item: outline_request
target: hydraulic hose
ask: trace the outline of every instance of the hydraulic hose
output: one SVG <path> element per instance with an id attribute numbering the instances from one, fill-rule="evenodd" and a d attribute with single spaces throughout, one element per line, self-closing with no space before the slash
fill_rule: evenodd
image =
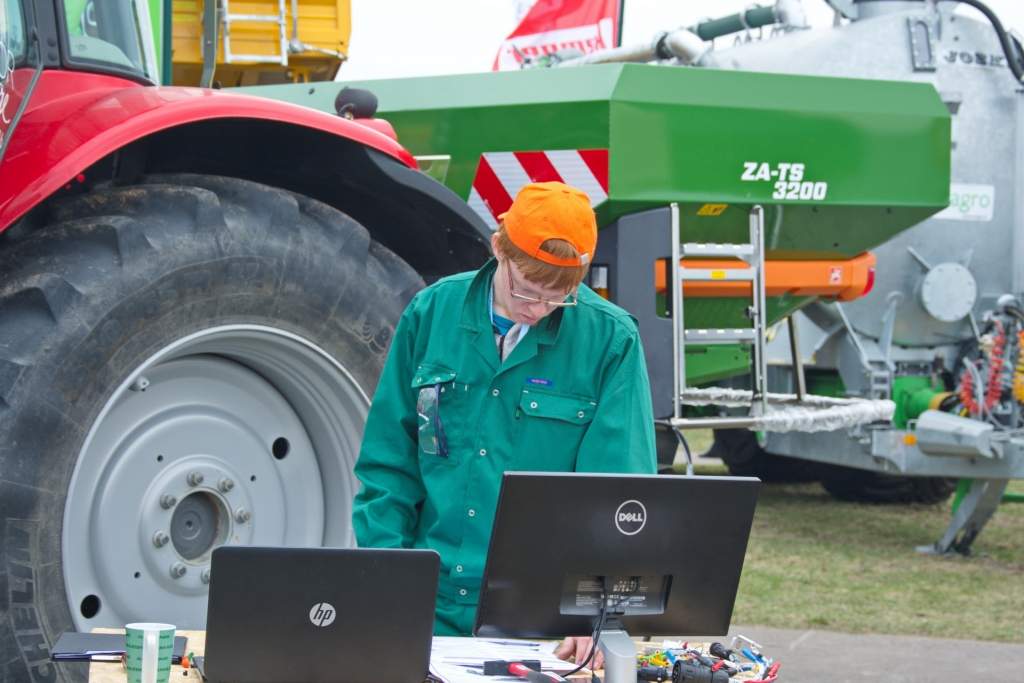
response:
<path id="1" fill-rule="evenodd" d="M 989 374 L 985 393 L 984 404 L 985 410 L 991 410 L 999 401 L 1002 395 L 1003 385 L 1002 371 L 1005 357 L 1005 350 L 1007 339 L 1004 326 L 1001 321 L 995 319 L 996 333 L 989 357 Z"/>
<path id="2" fill-rule="evenodd" d="M 1024 404 L 1024 329 L 1018 332 L 1017 359 L 1013 375 L 1012 390 L 1014 399 L 1019 403 Z"/>
<path id="3" fill-rule="evenodd" d="M 1004 28 L 1001 22 L 992 10 L 979 0 L 941 0 L 947 2 L 955 2 L 968 5 L 975 8 L 985 16 L 993 27 L 996 33 L 1009 67 L 1015 78 L 1019 82 L 1024 80 L 1024 64 L 1022 64 L 1022 57 L 1013 41 Z"/>
<path id="4" fill-rule="evenodd" d="M 689 30 L 697 35 L 704 41 L 709 41 L 722 36 L 778 23 L 778 17 L 774 6 L 751 8 L 735 14 L 720 18 L 708 20 L 693 26 Z"/>

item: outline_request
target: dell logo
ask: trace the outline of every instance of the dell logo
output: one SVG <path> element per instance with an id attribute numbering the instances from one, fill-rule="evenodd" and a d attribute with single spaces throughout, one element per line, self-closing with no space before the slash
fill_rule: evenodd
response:
<path id="1" fill-rule="evenodd" d="M 309 618 L 313 625 L 319 627 L 325 627 L 330 625 L 335 621 L 336 611 L 330 603 L 322 602 L 314 605 L 309 612 Z"/>
<path id="2" fill-rule="evenodd" d="M 617 528 L 623 535 L 634 535 L 640 532 L 644 527 L 646 522 L 647 514 L 645 506 L 639 500 L 627 500 L 620 505 L 616 511 L 614 520 Z"/>

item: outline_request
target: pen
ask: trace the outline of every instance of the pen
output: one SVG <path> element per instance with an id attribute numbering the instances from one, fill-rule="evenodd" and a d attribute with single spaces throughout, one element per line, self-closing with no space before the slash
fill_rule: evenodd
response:
<path id="1" fill-rule="evenodd" d="M 485 641 L 494 644 L 509 646 L 518 646 L 532 648 L 539 648 L 542 643 L 525 641 L 503 640 L 493 640 L 489 639 Z"/>

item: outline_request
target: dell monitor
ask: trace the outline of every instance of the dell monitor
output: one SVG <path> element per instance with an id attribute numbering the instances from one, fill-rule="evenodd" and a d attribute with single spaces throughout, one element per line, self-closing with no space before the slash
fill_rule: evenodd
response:
<path id="1" fill-rule="evenodd" d="M 474 634 L 485 637 L 555 638 L 594 635 L 601 621 L 600 646 L 605 655 L 606 682 L 636 681 L 635 647 L 628 636 L 663 636 L 726 635 L 741 573 L 760 482 L 755 478 L 512 472 L 504 474 L 485 570 Z"/>

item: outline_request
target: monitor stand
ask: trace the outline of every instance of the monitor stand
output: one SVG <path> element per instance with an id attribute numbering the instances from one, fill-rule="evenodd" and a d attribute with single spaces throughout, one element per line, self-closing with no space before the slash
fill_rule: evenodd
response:
<path id="1" fill-rule="evenodd" d="M 637 683 L 637 649 L 635 644 L 624 629 L 619 628 L 607 631 L 602 630 L 598 645 L 605 658 L 604 665 L 605 683 Z"/>

